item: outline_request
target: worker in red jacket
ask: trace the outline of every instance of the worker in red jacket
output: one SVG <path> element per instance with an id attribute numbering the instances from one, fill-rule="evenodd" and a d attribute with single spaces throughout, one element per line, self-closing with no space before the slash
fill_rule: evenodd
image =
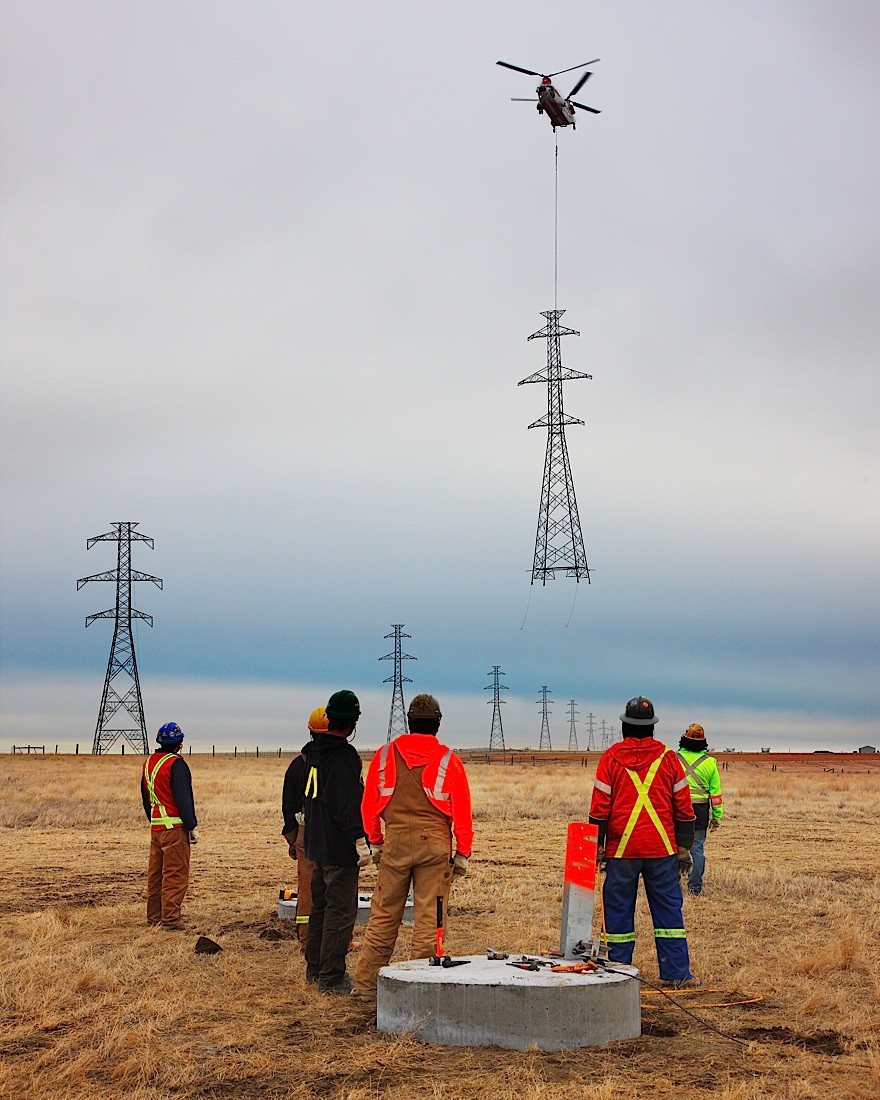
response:
<path id="1" fill-rule="evenodd" d="M 687 779 L 678 755 L 653 737 L 653 726 L 658 722 L 651 700 L 639 695 L 629 701 L 621 717 L 623 741 L 612 745 L 599 760 L 590 810 L 590 821 L 599 827 L 598 861 L 605 862 L 606 875 L 602 890 L 610 960 L 631 964 L 635 941 L 635 908 L 639 876 L 643 881 L 652 917 L 661 982 L 677 988 L 697 986 L 700 981 L 691 974 L 678 875 L 690 869 L 695 817 Z"/>
<path id="2" fill-rule="evenodd" d="M 389 962 L 394 949 L 411 882 L 414 902 L 414 924 L 410 954 L 412 958 L 427 958 L 435 953 L 437 897 L 443 897 L 445 913 L 452 877 L 467 874 L 473 836 L 471 797 L 467 777 L 461 759 L 437 738 L 442 714 L 434 696 L 423 694 L 412 699 L 408 712 L 409 733 L 398 737 L 373 756 L 366 778 L 362 804 L 363 825 L 379 871 L 371 906 L 371 914 L 354 975 L 355 989 L 362 997 L 375 998 L 378 970 Z"/>

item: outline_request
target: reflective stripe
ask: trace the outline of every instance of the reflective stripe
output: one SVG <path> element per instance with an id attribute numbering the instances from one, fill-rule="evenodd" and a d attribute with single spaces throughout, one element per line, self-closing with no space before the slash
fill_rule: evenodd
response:
<path id="1" fill-rule="evenodd" d="M 612 787 L 609 785 L 597 779 L 594 782 L 594 787 L 607 795 L 611 795 L 612 791 Z"/>
<path id="2" fill-rule="evenodd" d="M 615 934 L 609 933 L 604 937 L 608 943 L 624 943 L 635 942 L 636 936 L 635 931 L 631 932 Z"/>
<path id="3" fill-rule="evenodd" d="M 442 758 L 440 763 L 434 788 L 432 789 L 424 787 L 425 792 L 428 796 L 436 801 L 444 800 L 448 800 L 450 796 L 442 790 L 449 762 L 452 755 L 452 749 L 448 749 Z"/>
<path id="4" fill-rule="evenodd" d="M 296 916 L 295 921 L 296 924 L 303 924 L 309 922 L 309 915 L 303 916 Z"/>
<path id="5" fill-rule="evenodd" d="M 394 791 L 394 787 L 386 787 L 385 782 L 385 774 L 387 757 L 390 749 L 390 743 L 386 743 L 380 751 L 378 784 L 379 792 L 379 797 L 390 797 Z"/>
<path id="6" fill-rule="evenodd" d="M 689 782 L 687 778 L 683 778 L 682 780 L 675 784 L 673 788 L 673 792 L 676 793 L 684 788 L 689 786 Z"/>
<path id="7" fill-rule="evenodd" d="M 318 798 L 318 774 L 316 766 L 312 766 L 308 775 L 304 793 L 304 797 L 310 797 L 310 792 L 312 797 Z"/>
<path id="8" fill-rule="evenodd" d="M 629 769 L 625 769 L 635 787 L 638 795 L 615 853 L 615 858 L 622 857 L 640 816 L 643 807 L 655 826 L 667 849 L 668 854 L 672 855 L 674 851 L 667 834 L 649 797 L 649 791 L 664 758 L 669 749 L 664 749 L 663 753 L 651 764 L 643 783 L 639 778 L 638 773 Z"/>
<path id="9" fill-rule="evenodd" d="M 705 782 L 696 773 L 696 768 L 703 762 L 709 758 L 709 753 L 704 753 L 696 759 L 693 763 L 689 764 L 679 751 L 677 754 L 685 770 L 685 779 L 692 777 L 704 795 L 708 796 L 709 789 Z"/>
<path id="10" fill-rule="evenodd" d="M 713 806 L 719 805 L 723 805 L 723 800 L 721 795 L 714 795 L 716 796 L 711 796 L 710 801 Z"/>
<path id="11" fill-rule="evenodd" d="M 654 928 L 654 934 L 655 938 L 662 939 L 686 939 L 686 932 L 684 928 L 676 929 L 672 929 Z"/>
<path id="12" fill-rule="evenodd" d="M 155 791 L 155 780 L 161 767 L 169 760 L 174 761 L 178 754 L 170 753 L 161 757 L 150 772 L 149 768 L 149 761 L 145 762 L 144 769 L 144 779 L 147 787 L 149 799 L 151 806 L 151 824 L 164 825 L 167 830 L 183 824 L 182 818 L 169 815 L 164 805 L 158 801 Z M 159 814 L 153 813 L 157 809 Z"/>

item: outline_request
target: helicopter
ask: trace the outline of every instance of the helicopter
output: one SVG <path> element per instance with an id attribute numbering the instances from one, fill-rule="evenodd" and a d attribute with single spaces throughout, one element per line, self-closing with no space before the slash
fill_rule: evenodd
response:
<path id="1" fill-rule="evenodd" d="M 555 133 L 557 127 L 576 127 L 575 107 L 599 115 L 599 110 L 571 100 L 593 73 L 589 71 L 581 76 L 567 97 L 562 97 L 552 84 L 553 77 L 596 63 L 601 59 L 597 59 L 550 74 L 543 74 L 502 61 L 497 61 L 496 64 L 527 75 L 540 77 L 541 81 L 536 90 L 537 100 L 513 97 L 511 101 L 536 102 L 538 114 L 546 114 Z"/>

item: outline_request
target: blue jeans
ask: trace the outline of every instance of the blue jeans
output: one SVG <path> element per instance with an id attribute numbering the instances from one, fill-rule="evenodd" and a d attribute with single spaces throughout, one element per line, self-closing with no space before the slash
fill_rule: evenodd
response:
<path id="1" fill-rule="evenodd" d="M 690 978 L 689 956 L 682 915 L 682 897 L 678 874 L 677 856 L 657 858 L 611 858 L 607 860 L 603 896 L 610 960 L 631 965 L 635 940 L 634 921 L 639 877 L 643 880 L 654 927 L 655 944 L 661 980 L 680 980 Z"/>
<path id="2" fill-rule="evenodd" d="M 696 829 L 694 836 L 694 840 L 691 852 L 693 860 L 693 866 L 688 878 L 687 889 L 690 894 L 700 894 L 702 890 L 702 882 L 705 869 L 705 857 L 704 846 L 707 833 L 706 829 Z"/>

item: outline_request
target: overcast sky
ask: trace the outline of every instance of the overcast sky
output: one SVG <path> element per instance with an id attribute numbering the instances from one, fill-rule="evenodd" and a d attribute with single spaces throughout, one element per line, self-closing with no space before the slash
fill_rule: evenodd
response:
<path id="1" fill-rule="evenodd" d="M 443 733 L 455 744 L 488 740 L 487 671 L 500 663 L 509 686 L 508 741 L 537 743 L 540 686 L 553 689 L 555 744 L 567 742 L 566 702 L 611 721 L 634 692 L 652 696 L 670 741 L 691 721 L 702 721 L 717 746 L 850 747 L 878 739 L 880 232 L 880 9 L 872 0 L 835 2 L 495 3 L 62 2 L 7 0 L 2 16 L 2 740 L 91 741 L 112 628 L 83 618 L 114 604 L 112 585 L 74 587 L 77 578 L 115 566 L 112 545 L 85 543 L 121 520 L 137 521 L 157 546 L 135 548 L 135 567 L 164 578 L 165 590 L 136 585 L 135 605 L 155 616 L 155 629 L 138 628 L 138 652 L 149 727 L 173 717 L 199 742 L 299 738 L 309 709 L 336 686 L 364 694 L 363 742 L 385 739 L 390 625 L 406 624 L 413 687 L 448 699 Z M 544 364 L 544 343 L 527 340 L 553 304 L 553 132 L 527 102 L 536 80 L 495 66 L 497 58 L 544 72 L 598 58 L 579 99 L 602 109 L 559 133 L 559 306 L 580 336 L 563 340 L 564 363 L 594 378 L 567 384 L 568 445 L 593 583 L 528 588 L 547 433 L 527 429 L 547 408 L 543 388 L 516 384 Z"/>

